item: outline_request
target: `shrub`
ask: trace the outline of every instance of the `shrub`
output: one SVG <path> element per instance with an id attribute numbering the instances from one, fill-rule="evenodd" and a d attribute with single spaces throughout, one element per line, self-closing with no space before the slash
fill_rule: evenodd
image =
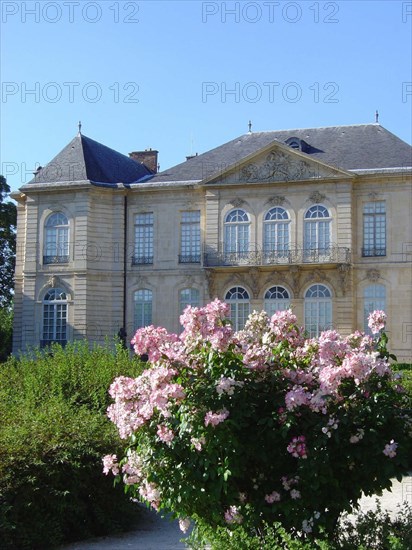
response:
<path id="1" fill-rule="evenodd" d="M 187 308 L 181 318 L 184 330 L 180 337 L 149 326 L 137 332 L 133 341 L 136 353 L 147 354 L 150 362 L 138 378 L 120 377 L 113 382 L 110 392 L 115 401 L 107 411 L 122 438 L 128 440 L 125 456 L 118 462 L 115 453 L 104 457 L 104 472 L 112 471 L 119 481 L 122 477 L 128 492 L 157 509 L 172 510 L 179 518 L 184 531 L 192 517 L 199 528 L 245 532 L 249 536 L 263 532 L 264 526 L 278 524 L 296 537 L 315 537 L 321 532 L 333 538 L 340 514 L 355 505 L 363 493 L 370 495 L 390 486 L 390 479 L 406 472 L 411 448 L 410 425 L 403 411 L 405 396 L 393 383 L 386 343 L 383 312 L 375 312 L 370 319 L 376 338 L 357 333 L 344 338 L 335 331 L 325 331 L 319 338 L 305 339 L 291 311 L 276 313 L 270 320 L 264 312 L 251 314 L 243 331 L 234 334 L 227 320 L 228 306 L 217 300 L 203 308 Z"/>
<path id="2" fill-rule="evenodd" d="M 114 354 L 108 347 L 89 350 L 87 343 L 83 342 L 63 348 L 55 345 L 49 353 L 37 351 L 18 360 L 14 358 L 0 366 L 0 520 L 1 549 L 49 548 L 61 543 L 104 534 L 129 527 L 137 510 L 119 488 L 113 489 L 112 483 L 101 474 L 101 455 L 110 447 L 119 448 L 119 439 L 104 413 L 108 403 L 107 386 L 115 375 L 126 372 L 133 376 L 139 372 L 136 360 L 130 360 L 127 353 L 118 348 Z"/>

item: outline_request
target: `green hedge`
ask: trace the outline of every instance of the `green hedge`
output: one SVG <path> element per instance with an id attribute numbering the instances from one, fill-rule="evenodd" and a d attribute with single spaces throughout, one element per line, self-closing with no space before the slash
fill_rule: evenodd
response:
<path id="1" fill-rule="evenodd" d="M 107 387 L 118 374 L 136 376 L 140 369 L 139 363 L 118 346 L 113 353 L 109 345 L 89 350 L 87 343 L 83 342 L 63 348 L 56 346 L 48 353 L 34 352 L 31 357 L 13 358 L 0 366 L 0 533 L 1 549 L 42 549 L 51 548 L 63 543 L 120 531 L 130 526 L 137 514 L 136 506 L 129 501 L 120 487 L 114 489 L 112 480 L 102 474 L 102 455 L 119 447 L 120 443 L 114 426 L 107 420 L 105 412 L 110 400 Z"/>

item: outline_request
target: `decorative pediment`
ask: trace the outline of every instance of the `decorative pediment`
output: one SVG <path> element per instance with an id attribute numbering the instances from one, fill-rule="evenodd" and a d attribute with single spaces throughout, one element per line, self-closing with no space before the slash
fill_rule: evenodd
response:
<path id="1" fill-rule="evenodd" d="M 346 176 L 347 173 L 324 164 L 316 160 L 308 159 L 301 153 L 288 150 L 281 146 L 272 144 L 271 148 L 265 152 L 261 152 L 243 162 L 229 168 L 217 176 L 210 178 L 207 182 L 214 183 L 253 183 L 301 181 Z"/>

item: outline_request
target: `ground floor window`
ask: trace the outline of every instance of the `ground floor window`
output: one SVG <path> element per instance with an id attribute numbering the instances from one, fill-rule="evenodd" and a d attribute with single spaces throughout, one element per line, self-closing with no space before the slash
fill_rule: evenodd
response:
<path id="1" fill-rule="evenodd" d="M 267 290 L 264 296 L 264 309 L 269 316 L 271 316 L 277 311 L 282 311 L 288 309 L 290 306 L 290 295 L 287 289 L 281 286 L 273 286 Z"/>
<path id="2" fill-rule="evenodd" d="M 317 337 L 322 331 L 330 329 L 332 326 L 332 297 L 329 288 L 321 284 L 316 284 L 309 287 L 305 294 L 304 309 L 305 329 L 310 337 Z"/>
<path id="3" fill-rule="evenodd" d="M 137 290 L 134 294 L 134 324 L 135 330 L 148 326 L 152 324 L 152 291 L 147 289 Z"/>
<path id="4" fill-rule="evenodd" d="M 52 288 L 46 294 L 43 301 L 43 325 L 41 346 L 43 347 L 55 342 L 64 345 L 67 343 L 67 298 L 66 294 L 62 289 Z"/>
<path id="5" fill-rule="evenodd" d="M 364 299 L 364 308 L 363 310 L 364 314 L 364 318 L 363 322 L 364 326 L 364 332 L 371 334 L 371 332 L 368 326 L 368 318 L 369 314 L 375 310 L 381 310 L 386 311 L 386 289 L 384 285 L 380 284 L 372 284 L 365 287 L 363 295 Z"/>
<path id="6" fill-rule="evenodd" d="M 230 306 L 230 318 L 232 325 L 234 331 L 242 330 L 244 327 L 250 311 L 249 293 L 243 287 L 233 287 L 225 294 L 225 300 Z"/>

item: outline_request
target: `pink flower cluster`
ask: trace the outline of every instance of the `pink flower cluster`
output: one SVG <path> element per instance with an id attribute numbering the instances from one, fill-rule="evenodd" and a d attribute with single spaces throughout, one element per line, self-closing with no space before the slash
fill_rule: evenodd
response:
<path id="1" fill-rule="evenodd" d="M 224 515 L 225 521 L 229 524 L 241 524 L 243 521 L 243 517 L 240 513 L 238 508 L 235 506 L 231 506 L 225 511 Z"/>
<path id="2" fill-rule="evenodd" d="M 222 422 L 229 416 L 229 411 L 224 408 L 219 411 L 215 413 L 211 411 L 208 411 L 205 416 L 204 423 L 206 427 L 210 424 L 213 426 L 215 426 Z"/>
<path id="3" fill-rule="evenodd" d="M 390 458 L 394 458 L 396 456 L 396 452 L 398 445 L 394 440 L 391 440 L 389 444 L 386 444 L 384 450 L 383 449 L 383 454 L 384 454 Z"/>
<path id="4" fill-rule="evenodd" d="M 236 387 L 242 387 L 244 384 L 244 382 L 238 381 L 232 378 L 222 376 L 216 384 L 216 390 L 219 395 L 225 394 L 229 395 L 233 395 Z"/>
<path id="5" fill-rule="evenodd" d="M 294 457 L 299 458 L 306 459 L 307 457 L 306 440 L 305 436 L 301 435 L 302 436 L 294 437 L 287 447 L 287 451 Z"/>
<path id="6" fill-rule="evenodd" d="M 373 334 L 377 334 L 382 330 L 385 328 L 386 320 L 386 315 L 384 311 L 380 310 L 376 310 L 371 313 L 370 314 L 368 318 L 368 325 L 370 329 Z"/>
<path id="7" fill-rule="evenodd" d="M 277 491 L 273 491 L 273 492 L 264 496 L 265 500 L 268 504 L 273 504 L 271 503 L 276 502 L 280 501 L 281 497 L 281 496 Z"/>
<path id="8" fill-rule="evenodd" d="M 173 430 L 164 425 L 158 425 L 157 434 L 160 440 L 165 443 L 169 445 L 170 445 L 175 436 Z"/>
<path id="9" fill-rule="evenodd" d="M 231 326 L 226 322 L 229 315 L 229 305 L 216 299 L 202 308 L 187 306 L 180 318 L 180 322 L 185 329 L 180 336 L 181 341 L 184 343 L 187 353 L 207 340 L 210 344 L 212 349 L 223 352 L 226 351 L 231 340 L 232 334 Z"/>
<path id="10" fill-rule="evenodd" d="M 151 419 L 154 413 L 158 410 L 165 418 L 170 415 L 169 408 L 171 400 L 178 402 L 182 400 L 185 394 L 180 384 L 170 382 L 175 374 L 175 370 L 166 366 L 155 366 L 146 370 L 138 378 L 118 377 L 110 387 L 109 392 L 115 401 L 107 410 L 108 417 L 118 427 L 120 438 L 127 438 Z"/>
<path id="11" fill-rule="evenodd" d="M 103 472 L 106 476 L 107 475 L 111 472 L 116 476 L 119 472 L 119 465 L 117 461 L 117 456 L 114 454 L 110 454 L 105 456 L 104 456 L 102 460 L 103 462 Z"/>
<path id="12" fill-rule="evenodd" d="M 164 328 L 151 325 L 138 330 L 131 342 L 137 355 L 142 355 L 147 354 L 149 361 L 153 363 L 158 361 L 165 355 L 172 358 L 176 353 L 176 342 L 178 342 L 178 337 L 174 334 L 169 334 Z"/>

